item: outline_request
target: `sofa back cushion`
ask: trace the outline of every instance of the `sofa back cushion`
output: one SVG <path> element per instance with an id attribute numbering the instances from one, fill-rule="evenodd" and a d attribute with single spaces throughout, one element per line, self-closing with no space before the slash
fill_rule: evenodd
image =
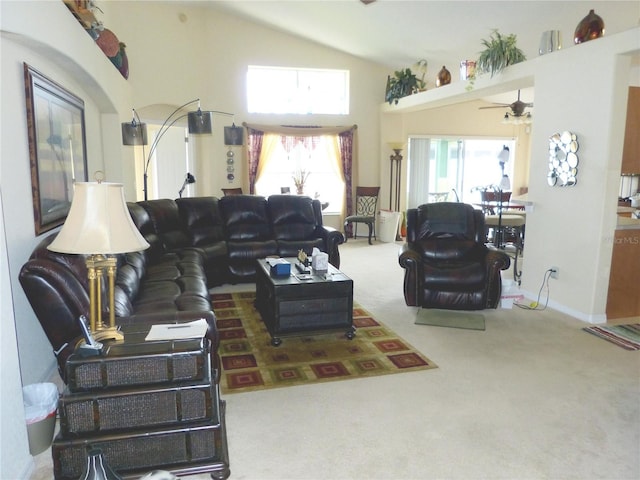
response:
<path id="1" fill-rule="evenodd" d="M 482 248 L 484 233 L 484 226 L 482 212 L 467 204 L 448 202 L 440 202 L 421 205 L 413 211 L 408 212 L 407 223 L 407 235 L 408 241 L 418 246 L 425 261 L 453 261 L 476 256 Z"/>
<path id="2" fill-rule="evenodd" d="M 183 230 L 187 232 L 191 246 L 207 246 L 225 240 L 224 225 L 218 206 L 219 200 L 214 197 L 195 197 L 193 198 L 181 198 L 175 200 L 178 210 Z"/>
<path id="3" fill-rule="evenodd" d="M 133 221 L 141 234 L 149 244 L 151 246 L 143 252 L 151 259 L 158 259 L 164 252 L 164 246 L 161 239 L 157 234 L 155 230 L 155 227 L 148 212 L 141 204 L 133 202 L 127 202 L 127 206 Z"/>
<path id="4" fill-rule="evenodd" d="M 160 199 L 137 202 L 148 212 L 155 233 L 165 252 L 171 251 L 189 246 L 189 238 L 182 226 L 176 202 L 171 199 Z"/>
<path id="5" fill-rule="evenodd" d="M 318 222 L 315 213 L 312 199 L 304 196 L 284 195 L 271 195 L 268 200 L 269 212 L 272 224 L 273 233 L 276 240 L 306 240 L 315 237 L 316 229 Z"/>
<path id="6" fill-rule="evenodd" d="M 227 240 L 237 242 L 251 242 L 268 240 L 272 238 L 267 199 L 261 196 L 251 195 L 234 195 L 222 197 L 219 201 L 219 206 L 225 225 Z"/>

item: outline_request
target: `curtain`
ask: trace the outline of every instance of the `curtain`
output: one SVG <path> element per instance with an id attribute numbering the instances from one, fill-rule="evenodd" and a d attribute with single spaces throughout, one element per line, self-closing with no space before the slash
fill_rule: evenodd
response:
<path id="1" fill-rule="evenodd" d="M 263 136 L 262 148 L 259 157 L 259 161 L 254 179 L 256 180 L 251 185 L 251 192 L 254 193 L 255 188 L 255 184 L 268 167 L 268 159 L 272 156 L 277 147 L 277 144 L 282 141 L 282 137 L 278 134 L 266 133 Z"/>
<path id="2" fill-rule="evenodd" d="M 342 132 L 338 135 L 340 155 L 342 163 L 342 170 L 345 183 L 345 192 L 346 194 L 343 212 L 343 217 L 341 221 L 344 221 L 344 216 L 348 216 L 354 213 L 353 204 L 353 183 L 352 185 L 353 174 L 352 167 L 353 169 L 354 147 L 354 134 L 356 130 L 355 128 Z"/>
<path id="3" fill-rule="evenodd" d="M 254 194 L 255 183 L 259 162 L 260 155 L 262 148 L 263 139 L 264 135 L 264 131 L 259 130 L 249 127 L 245 124 L 243 124 L 247 129 L 248 166 L 249 184 L 249 193 Z"/>
<path id="4" fill-rule="evenodd" d="M 352 200 L 352 182 L 354 159 L 356 158 L 354 147 L 357 143 L 354 141 L 357 125 L 346 127 L 322 127 L 265 125 L 249 124 L 245 122 L 243 126 L 247 127 L 248 135 L 249 179 L 249 187 L 251 195 L 255 193 L 255 185 L 260 173 L 264 171 L 265 165 L 260 165 L 268 157 L 267 144 L 270 150 L 274 148 L 271 137 L 267 143 L 265 134 L 272 134 L 278 141 L 282 136 L 289 137 L 307 137 L 312 140 L 301 140 L 305 142 L 310 141 L 314 149 L 316 145 L 312 138 L 324 135 L 335 135 L 338 140 L 337 145 L 340 161 L 335 167 L 337 172 L 340 172 L 345 184 L 345 200 L 341 217 L 341 224 L 346 214 L 353 211 Z M 295 140 L 284 140 L 288 145 L 293 146 Z"/>
<path id="5" fill-rule="evenodd" d="M 409 144 L 408 197 L 407 208 L 415 208 L 418 206 L 429 202 L 429 177 L 430 155 L 430 138 L 409 138 Z"/>

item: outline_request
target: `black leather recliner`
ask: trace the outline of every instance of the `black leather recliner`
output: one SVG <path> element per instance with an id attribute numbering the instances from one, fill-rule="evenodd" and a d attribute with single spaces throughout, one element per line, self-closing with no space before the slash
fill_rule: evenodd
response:
<path id="1" fill-rule="evenodd" d="M 404 286 L 405 301 L 408 306 L 460 310 L 478 310 L 497 307 L 501 293 L 501 278 L 500 271 L 509 268 L 510 258 L 503 252 L 489 249 L 485 245 L 485 229 L 483 212 L 463 203 L 440 202 L 425 204 L 407 211 L 407 238 L 399 257 L 399 263 L 405 269 Z"/>

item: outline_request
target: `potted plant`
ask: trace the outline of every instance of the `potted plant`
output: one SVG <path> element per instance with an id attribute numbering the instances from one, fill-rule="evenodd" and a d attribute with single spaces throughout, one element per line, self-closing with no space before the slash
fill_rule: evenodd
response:
<path id="1" fill-rule="evenodd" d="M 385 100 L 390 104 L 394 103 L 397 104 L 399 99 L 417 92 L 419 88 L 419 81 L 416 75 L 412 72 L 410 68 L 407 68 L 403 70 L 395 71 L 393 77 L 388 76 Z"/>
<path id="2" fill-rule="evenodd" d="M 486 49 L 481 52 L 477 62 L 477 68 L 480 73 L 490 73 L 492 78 L 496 74 L 501 72 L 506 67 L 526 60 L 526 56 L 521 49 L 517 47 L 516 42 L 517 39 L 515 34 L 502 35 L 495 28 L 491 34 L 489 39 L 483 39 L 482 44 Z"/>
<path id="3" fill-rule="evenodd" d="M 421 59 L 414 65 L 414 69 L 421 75 L 417 80 L 418 86 L 419 91 L 426 91 L 426 81 L 424 80 L 427 70 L 428 63 L 426 59 Z"/>
<path id="4" fill-rule="evenodd" d="M 305 183 L 310 173 L 303 169 L 301 169 L 294 172 L 292 176 L 293 181 L 296 188 L 296 192 L 299 196 L 304 194 L 304 189 Z"/>

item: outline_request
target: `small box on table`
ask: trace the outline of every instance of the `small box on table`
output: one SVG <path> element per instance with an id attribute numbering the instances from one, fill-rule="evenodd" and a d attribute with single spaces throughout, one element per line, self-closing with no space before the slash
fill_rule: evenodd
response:
<path id="1" fill-rule="evenodd" d="M 270 275 L 276 277 L 283 277 L 290 276 L 291 270 L 291 264 L 287 261 L 281 258 L 268 258 L 267 261 L 270 267 Z"/>

